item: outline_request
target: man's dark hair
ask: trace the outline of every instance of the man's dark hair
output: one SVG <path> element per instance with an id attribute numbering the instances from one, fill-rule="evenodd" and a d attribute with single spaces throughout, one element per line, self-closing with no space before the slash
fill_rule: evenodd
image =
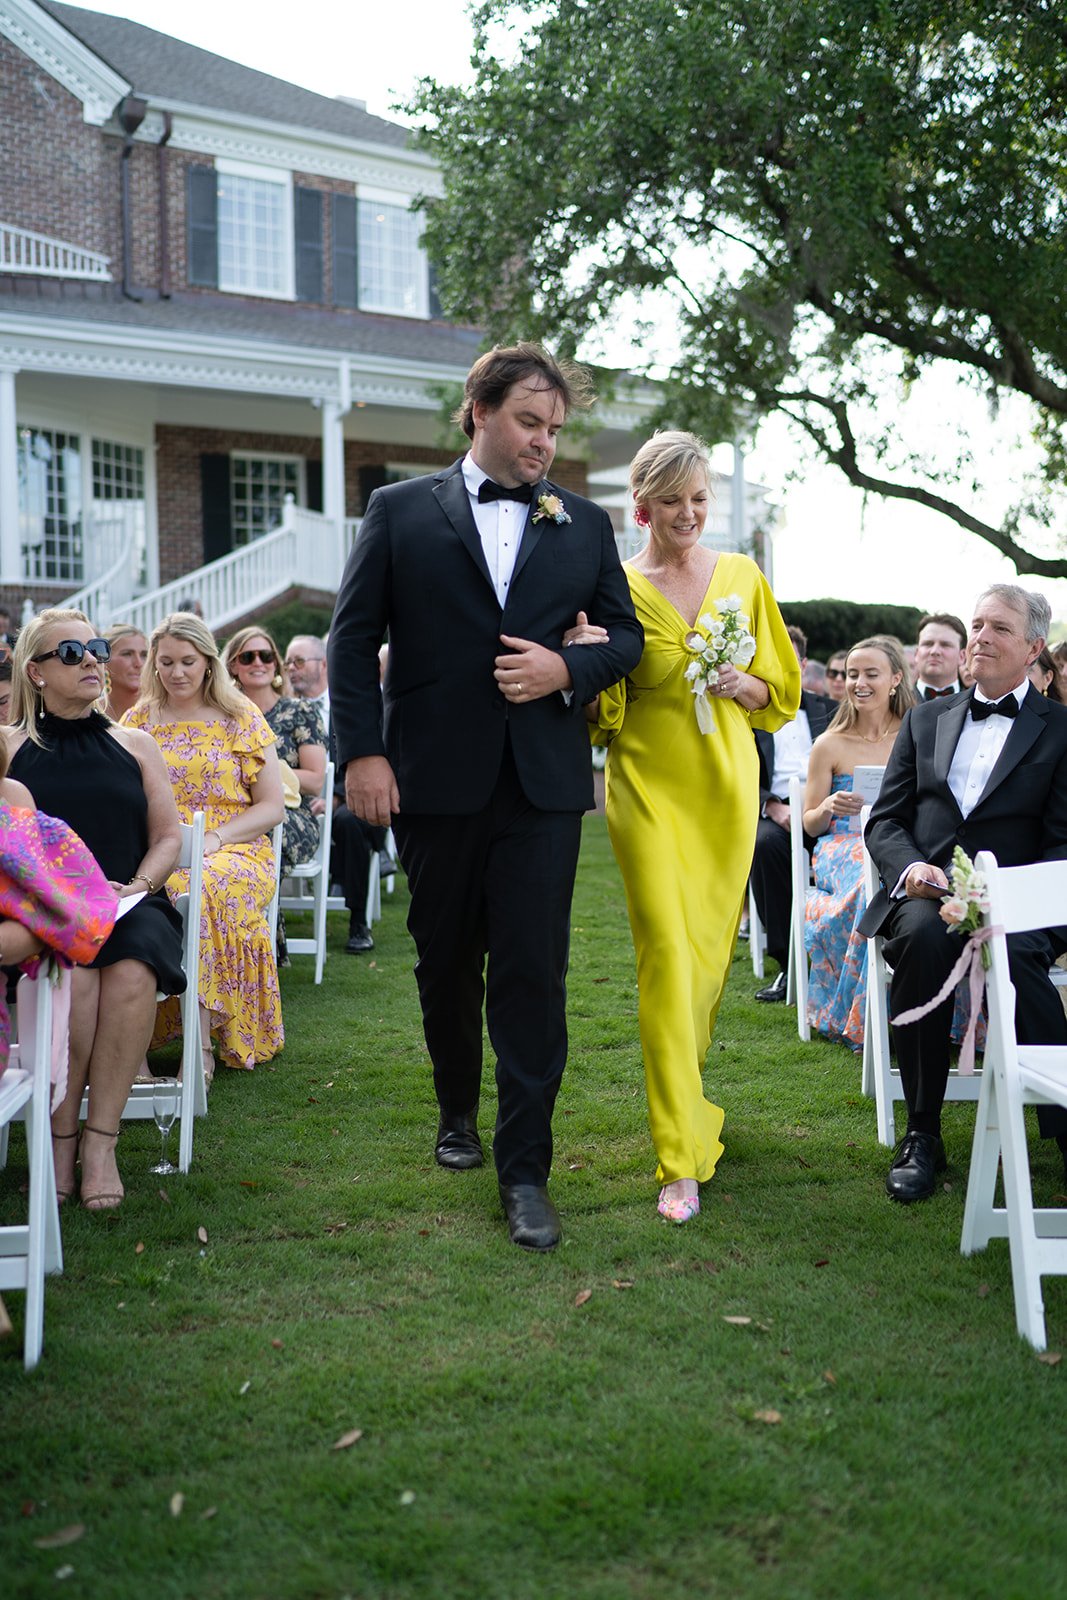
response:
<path id="1" fill-rule="evenodd" d="M 799 660 L 803 660 L 807 654 L 807 637 L 800 627 L 795 625 L 788 625 L 787 632 L 794 646 Z"/>
<path id="2" fill-rule="evenodd" d="M 509 347 L 495 347 L 477 360 L 467 376 L 462 404 L 454 414 L 453 420 L 470 439 L 474 437 L 473 409 L 476 403 L 493 410 L 499 409 L 511 388 L 517 383 L 532 379 L 537 387 L 547 387 L 557 392 L 563 400 L 565 416 L 573 409 L 590 407 L 594 398 L 591 380 L 587 370 L 568 361 L 557 361 L 544 347 L 532 342 L 524 341 Z"/>
<path id="3" fill-rule="evenodd" d="M 968 641 L 968 628 L 956 615 L 945 613 L 924 614 L 920 619 L 915 633 L 917 642 L 924 627 L 930 624 L 934 624 L 950 628 L 956 632 L 960 639 L 960 649 L 966 649 Z"/>

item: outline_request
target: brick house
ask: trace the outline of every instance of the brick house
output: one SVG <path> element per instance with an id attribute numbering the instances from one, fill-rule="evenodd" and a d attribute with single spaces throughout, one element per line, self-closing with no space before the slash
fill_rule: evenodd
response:
<path id="1" fill-rule="evenodd" d="M 373 486 L 450 461 L 458 451 L 442 433 L 439 396 L 462 378 L 479 348 L 479 331 L 442 320 L 411 200 L 438 190 L 433 162 L 411 146 L 406 129 L 368 114 L 358 102 L 323 97 L 131 22 L 50 0 L 0 0 L 0 512 L 0 596 L 17 605 L 67 596 L 123 565 L 127 598 L 256 545 L 282 518 L 285 496 L 336 525 L 359 515 Z M 634 398 L 604 410 L 592 445 L 594 464 L 609 467 L 629 458 L 642 409 Z M 586 488 L 586 464 L 559 458 L 553 474 L 565 485 Z"/>

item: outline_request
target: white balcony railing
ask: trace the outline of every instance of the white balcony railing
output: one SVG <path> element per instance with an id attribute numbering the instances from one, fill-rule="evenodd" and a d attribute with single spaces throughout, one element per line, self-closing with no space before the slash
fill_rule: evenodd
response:
<path id="1" fill-rule="evenodd" d="M 92 574 L 80 590 L 62 602 L 66 607 L 83 610 L 97 627 L 107 627 L 114 618 L 117 610 L 132 599 L 139 562 L 139 552 L 144 516 L 143 502 L 108 502 L 105 507 L 95 506 L 89 515 L 86 542 L 86 563 Z"/>
<path id="2" fill-rule="evenodd" d="M 94 608 L 83 607 L 99 627 L 102 619 L 130 622 L 148 635 L 158 622 L 185 601 L 197 600 L 209 627 L 215 632 L 262 608 L 290 588 L 298 585 L 333 593 L 339 585 L 344 566 L 359 526 L 358 519 L 346 519 L 339 527 L 324 516 L 299 507 L 287 495 L 280 528 L 149 593 L 115 600 L 101 579 Z"/>
<path id="3" fill-rule="evenodd" d="M 5 223 L 0 223 L 0 271 L 37 276 L 111 282 L 110 258 L 100 253 Z"/>

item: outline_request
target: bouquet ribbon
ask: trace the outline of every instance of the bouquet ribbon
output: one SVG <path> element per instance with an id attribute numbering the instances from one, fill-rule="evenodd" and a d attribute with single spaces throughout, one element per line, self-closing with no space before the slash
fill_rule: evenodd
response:
<path id="1" fill-rule="evenodd" d="M 982 926 L 970 935 L 961 954 L 936 995 L 925 1003 L 900 1014 L 892 1019 L 894 1026 L 907 1026 L 925 1017 L 949 999 L 957 984 L 966 976 L 968 980 L 970 1008 L 966 1031 L 960 1046 L 958 1068 L 959 1075 L 970 1075 L 974 1074 L 975 1039 L 979 1010 L 985 985 L 984 946 L 994 933 L 1004 932 L 1001 928 Z"/>

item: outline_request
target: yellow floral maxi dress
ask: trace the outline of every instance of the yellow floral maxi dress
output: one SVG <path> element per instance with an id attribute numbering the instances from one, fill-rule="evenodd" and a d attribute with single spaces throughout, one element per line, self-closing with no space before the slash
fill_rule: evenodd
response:
<path id="1" fill-rule="evenodd" d="M 768 583 L 754 562 L 739 554 L 720 554 L 700 610 L 702 614 L 723 597 L 739 595 L 757 644 L 748 672 L 766 682 L 771 697 L 765 710 L 748 714 L 735 700 L 712 701 L 715 732 L 701 734 L 685 669 L 693 657 L 685 644 L 689 624 L 646 577 L 626 565 L 632 599 L 645 632 L 644 654 L 628 680 L 602 694 L 594 742 L 609 742 L 606 785 L 607 823 L 625 887 L 637 962 L 639 1021 L 651 1129 L 661 1183 L 683 1178 L 710 1179 L 722 1150 L 723 1109 L 705 1100 L 701 1076 L 735 943 L 752 856 L 758 816 L 758 761 L 752 727 L 775 730 L 797 714 L 800 689 L 800 665 Z"/>
<path id="2" fill-rule="evenodd" d="M 273 1057 L 284 1045 L 280 991 L 274 950 L 265 914 L 274 891 L 274 862 L 270 836 L 266 834 L 251 842 L 228 845 L 204 858 L 204 912 L 201 923 L 199 999 L 210 1013 L 212 1033 L 222 1065 L 248 1069 Z M 168 768 L 181 820 L 189 824 L 196 809 L 204 810 L 206 829 L 223 826 L 251 803 L 250 786 L 264 763 L 263 751 L 276 740 L 260 711 L 249 702 L 236 717 L 223 720 L 151 723 L 144 707 L 135 707 L 125 719 L 128 724 L 145 728 L 160 746 Z M 171 998 L 159 1005 L 153 1048 L 181 1035 L 180 1001 Z M 188 870 L 179 869 L 167 880 L 166 890 L 173 903 L 188 886 Z"/>

